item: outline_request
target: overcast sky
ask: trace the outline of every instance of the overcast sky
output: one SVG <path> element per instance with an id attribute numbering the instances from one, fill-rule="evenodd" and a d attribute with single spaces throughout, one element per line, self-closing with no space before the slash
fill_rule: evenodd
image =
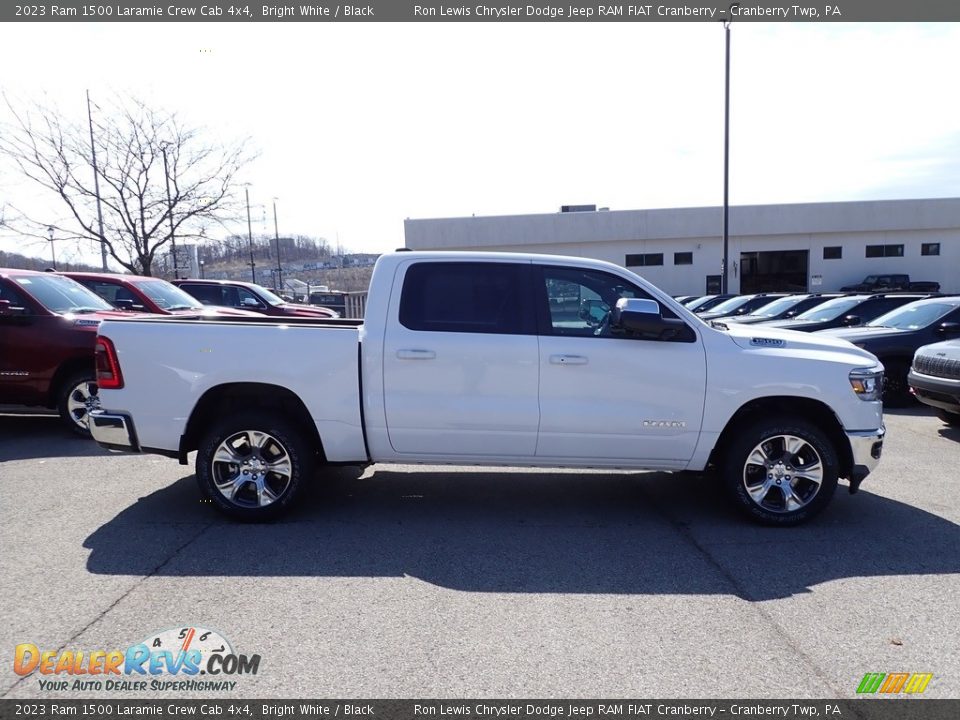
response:
<path id="1" fill-rule="evenodd" d="M 246 174 L 254 206 L 254 233 L 273 228 L 269 202 L 277 196 L 280 233 L 323 236 L 354 251 L 379 252 L 403 246 L 403 218 L 553 212 L 563 204 L 593 203 L 613 210 L 722 204 L 724 34 L 720 22 L 671 24 L 613 23 L 236 24 L 104 23 L 19 24 L 6 30 L 0 52 L 5 90 L 18 98 L 48 98 L 69 112 L 85 113 L 85 88 L 97 102 L 117 93 L 135 93 L 218 135 L 251 137 L 261 156 Z M 960 98 L 953 79 L 960 62 L 960 24 L 741 24 L 732 27 L 731 204 L 960 196 Z M 14 175 L 0 175 L 0 204 L 25 202 L 26 190 Z M 1 239 L 0 249 L 23 249 L 15 240 Z M 46 256 L 41 244 L 27 252 Z"/>

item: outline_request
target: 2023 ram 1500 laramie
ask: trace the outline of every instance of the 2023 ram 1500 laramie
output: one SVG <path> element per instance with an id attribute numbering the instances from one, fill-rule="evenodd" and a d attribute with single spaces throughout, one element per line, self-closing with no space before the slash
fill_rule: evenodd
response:
<path id="1" fill-rule="evenodd" d="M 849 479 L 852 492 L 879 461 L 884 434 L 880 398 L 883 368 L 873 355 L 844 341 L 793 332 L 705 323 L 637 275 L 612 264 L 579 258 L 489 253 L 398 252 L 380 257 L 372 275 L 365 320 L 128 320 L 104 322 L 98 331 L 97 362 L 102 407 L 90 420 L 95 439 L 107 448 L 162 453 L 187 462 L 188 453 L 196 449 L 196 478 L 217 509 L 239 519 L 269 519 L 291 506 L 316 465 L 382 462 L 700 470 L 715 464 L 721 482 L 741 510 L 760 522 L 787 526 L 811 518 L 827 505 L 841 476 Z"/>

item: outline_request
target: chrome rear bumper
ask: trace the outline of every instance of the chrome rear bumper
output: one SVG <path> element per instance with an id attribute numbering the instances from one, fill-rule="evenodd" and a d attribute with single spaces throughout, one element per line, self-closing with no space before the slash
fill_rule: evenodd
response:
<path id="1" fill-rule="evenodd" d="M 94 410 L 89 414 L 90 424 L 90 432 L 96 442 L 101 446 L 108 449 L 131 452 L 140 452 L 141 450 L 131 418 L 126 414 L 101 410 Z"/>

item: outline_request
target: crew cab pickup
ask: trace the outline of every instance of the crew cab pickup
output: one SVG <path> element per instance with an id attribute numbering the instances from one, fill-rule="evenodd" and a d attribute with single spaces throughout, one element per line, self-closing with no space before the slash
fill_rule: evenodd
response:
<path id="1" fill-rule="evenodd" d="M 842 287 L 840 291 L 863 292 L 882 292 L 902 290 L 907 291 L 930 292 L 939 292 L 940 284 L 933 281 L 911 281 L 908 274 L 896 274 L 889 274 L 868 275 L 860 283 Z"/>
<path id="2" fill-rule="evenodd" d="M 715 465 L 718 479 L 743 513 L 764 524 L 791 525 L 812 518 L 828 504 L 840 477 L 849 479 L 851 493 L 878 463 L 885 433 L 880 398 L 883 369 L 875 357 L 845 341 L 786 331 L 708 324 L 638 276 L 613 264 L 580 258 L 506 253 L 398 252 L 382 256 L 374 268 L 364 321 L 262 318 L 124 320 L 104 322 L 98 331 L 97 366 L 102 408 L 91 417 L 92 434 L 103 447 L 164 454 L 186 463 L 196 449 L 196 479 L 216 508 L 240 520 L 268 519 L 290 507 L 318 464 L 417 463 L 700 471 Z"/>
<path id="3" fill-rule="evenodd" d="M 98 405 L 95 381 L 94 354 L 97 327 L 104 319 L 122 317 L 126 314 L 115 310 L 108 303 L 73 280 L 51 273 L 14 269 L 0 269 L 0 404 L 56 409 L 67 427 L 79 434 L 88 436 L 89 411 Z"/>

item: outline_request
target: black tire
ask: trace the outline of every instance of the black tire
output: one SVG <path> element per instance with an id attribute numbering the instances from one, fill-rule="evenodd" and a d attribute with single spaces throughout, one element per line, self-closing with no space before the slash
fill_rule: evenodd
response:
<path id="1" fill-rule="evenodd" d="M 800 524 L 814 518 L 830 503 L 837 486 L 839 469 L 836 450 L 827 436 L 811 422 L 801 418 L 794 419 L 773 417 L 751 423 L 736 432 L 720 464 L 721 480 L 727 495 L 741 512 L 754 521 L 766 525 L 786 527 Z M 748 462 L 762 445 L 772 467 Z M 819 459 L 819 485 L 806 476 L 817 475 L 813 462 Z M 784 437 L 797 438 L 789 447 L 796 452 L 791 455 Z M 787 487 L 795 500 L 787 504 Z M 753 488 L 753 496 L 747 487 Z M 798 506 L 790 510 L 791 504 Z"/>
<path id="2" fill-rule="evenodd" d="M 909 363 L 903 360 L 891 359 L 881 361 L 885 366 L 884 382 L 882 396 L 884 406 L 891 408 L 901 408 L 908 407 L 915 402 L 913 397 L 910 393 L 908 383 Z"/>
<path id="3" fill-rule="evenodd" d="M 251 522 L 270 521 L 280 516 L 292 507 L 306 480 L 312 476 L 315 468 L 315 452 L 303 434 L 276 413 L 245 413 L 225 419 L 215 424 L 200 441 L 196 461 L 196 479 L 201 490 L 219 511 L 234 519 Z M 222 453 L 217 460 L 218 449 Z"/>
<path id="4" fill-rule="evenodd" d="M 953 427 L 960 427 L 960 414 L 942 409 L 937 409 L 937 416 L 945 423 Z"/>
<path id="5" fill-rule="evenodd" d="M 88 411 L 99 407 L 98 393 L 93 368 L 75 371 L 66 377 L 59 386 L 57 400 L 57 410 L 62 421 L 72 432 L 83 437 L 90 437 Z"/>

